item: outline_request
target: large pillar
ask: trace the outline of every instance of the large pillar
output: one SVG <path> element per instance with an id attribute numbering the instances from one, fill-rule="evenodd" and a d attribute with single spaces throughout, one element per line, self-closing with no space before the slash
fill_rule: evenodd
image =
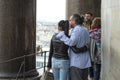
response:
<path id="1" fill-rule="evenodd" d="M 100 9 L 101 4 L 101 0 L 66 0 L 66 6 L 67 4 L 66 9 L 66 16 L 67 20 L 70 16 L 71 15 L 76 13 L 79 14 L 83 14 L 87 12 L 91 12 L 95 15 L 93 16 L 98 16 L 96 17 L 100 16 L 100 11 L 101 7 Z"/>
<path id="2" fill-rule="evenodd" d="M 8 60 L 18 57 L 24 56 L 25 55 L 34 54 L 35 52 L 35 42 L 36 24 L 36 17 L 35 19 L 36 11 L 36 0 L 0 0 L 0 74 L 0 80 L 1 80 L 1 78 L 16 78 L 17 75 L 20 69 L 21 64 L 25 59 L 25 66 L 22 66 L 21 69 L 22 68 L 18 77 L 23 77 L 23 73 L 26 72 L 25 75 L 25 77 L 28 77 L 37 76 L 38 74 L 35 68 L 35 55 L 30 56 L 26 56 L 24 60 L 24 58 L 21 58 L 9 61 Z M 5 62 L 3 63 L 1 63 L 1 62 Z M 32 72 L 29 72 L 30 71 Z"/>
<path id="3" fill-rule="evenodd" d="M 101 80 L 120 80 L 120 41 L 119 43 L 120 39 L 120 34 L 119 36 L 120 32 L 120 0 L 102 0 L 102 12 L 101 10 L 102 14 L 101 12 L 102 16 L 101 14 L 102 18 L 102 76 Z"/>

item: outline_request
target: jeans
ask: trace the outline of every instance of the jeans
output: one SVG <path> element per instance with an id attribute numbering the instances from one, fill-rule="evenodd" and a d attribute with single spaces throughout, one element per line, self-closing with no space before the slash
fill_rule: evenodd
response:
<path id="1" fill-rule="evenodd" d="M 100 80 L 100 76 L 101 68 L 101 64 L 96 64 L 95 66 L 94 75 L 94 79 L 92 80 Z"/>
<path id="2" fill-rule="evenodd" d="M 53 57 L 52 60 L 52 67 L 54 78 L 54 80 L 68 80 L 69 74 L 69 70 L 70 64 L 69 60 L 60 59 L 56 58 Z"/>

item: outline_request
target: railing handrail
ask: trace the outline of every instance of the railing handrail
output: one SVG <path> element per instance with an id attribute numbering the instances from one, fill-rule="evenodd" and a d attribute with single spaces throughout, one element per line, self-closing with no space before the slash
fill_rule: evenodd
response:
<path id="1" fill-rule="evenodd" d="M 22 66 L 24 69 L 23 76 L 24 80 L 25 80 L 25 75 L 26 73 L 30 73 L 31 71 L 40 69 L 42 68 L 37 68 L 30 70 L 26 72 L 25 70 L 25 66 L 26 62 L 25 64 L 25 58 L 28 57 L 39 54 L 37 53 L 32 53 L 34 54 L 30 54 L 21 56 L 14 58 L 4 61 L 0 62 L 0 64 L 12 62 L 11 61 L 17 60 L 23 58 L 23 62 L 21 64 L 18 72 L 16 76 L 16 80 L 18 80 L 19 75 L 21 70 L 22 70 Z M 39 53 L 43 54 L 44 53 L 45 54 L 44 59 L 44 68 L 43 66 L 45 72 L 46 62 L 46 53 L 50 51 L 42 51 L 40 52 L 38 53 L 41 54 Z"/>
<path id="2" fill-rule="evenodd" d="M 33 55 L 37 55 L 38 53 L 32 53 L 34 54 L 25 55 L 14 58 L 4 61 L 0 62 L 0 64 L 6 63 L 12 61 L 19 59 L 24 58 L 24 56 L 28 57 Z M 48 51 L 43 51 L 39 53 L 40 54 L 41 53 L 50 52 Z"/>

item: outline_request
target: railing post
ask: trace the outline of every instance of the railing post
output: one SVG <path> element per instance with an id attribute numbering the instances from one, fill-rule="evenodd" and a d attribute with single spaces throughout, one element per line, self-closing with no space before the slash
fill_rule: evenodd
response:
<path id="1" fill-rule="evenodd" d="M 45 73 L 46 61 L 46 51 L 44 51 L 44 71 Z"/>
<path id="2" fill-rule="evenodd" d="M 24 62 L 23 73 L 23 79 L 25 80 L 25 60 L 26 56 L 24 54 Z"/>

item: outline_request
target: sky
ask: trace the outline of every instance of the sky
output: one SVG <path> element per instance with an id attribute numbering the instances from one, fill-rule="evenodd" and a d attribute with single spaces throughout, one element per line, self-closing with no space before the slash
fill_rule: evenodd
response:
<path id="1" fill-rule="evenodd" d="M 37 21 L 42 21 L 53 22 L 57 22 L 61 20 L 64 20 L 65 18 L 65 11 L 66 7 L 64 6 L 66 6 L 66 2 L 65 1 L 67 0 L 37 0 Z"/>

